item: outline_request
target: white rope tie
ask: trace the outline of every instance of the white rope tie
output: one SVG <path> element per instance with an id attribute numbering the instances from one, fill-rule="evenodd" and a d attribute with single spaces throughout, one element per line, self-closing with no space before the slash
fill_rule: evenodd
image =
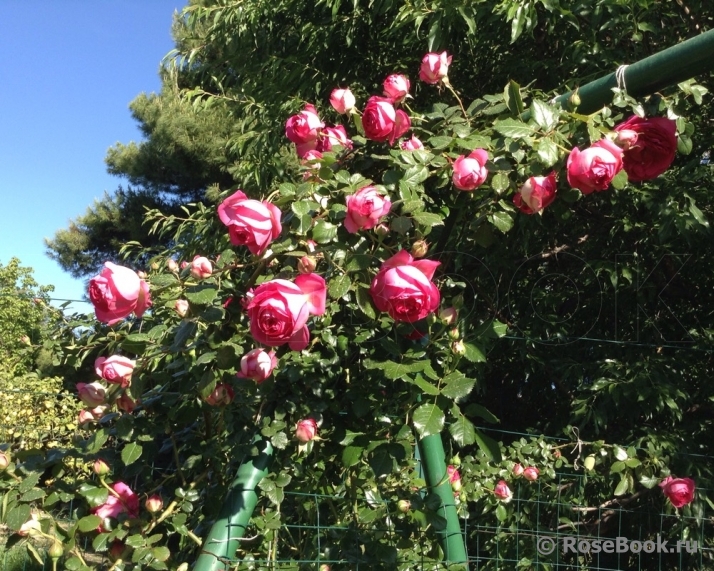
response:
<path id="1" fill-rule="evenodd" d="M 617 84 L 618 89 L 619 89 L 626 94 L 627 92 L 626 84 L 625 79 L 625 69 L 630 65 L 620 65 L 617 69 L 615 73 Z"/>

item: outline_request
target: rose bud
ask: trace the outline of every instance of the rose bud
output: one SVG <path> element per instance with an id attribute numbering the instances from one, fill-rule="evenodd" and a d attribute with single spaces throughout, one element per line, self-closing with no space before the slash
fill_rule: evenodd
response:
<path id="1" fill-rule="evenodd" d="M 456 467 L 450 464 L 447 468 L 447 473 L 449 481 L 451 484 L 453 491 L 458 492 L 460 491 L 462 486 L 460 473 Z"/>
<path id="2" fill-rule="evenodd" d="M 692 502 L 694 497 L 695 487 L 695 482 L 689 478 L 674 478 L 668 475 L 659 485 L 665 495 L 670 501 L 675 508 L 680 508 Z"/>
<path id="3" fill-rule="evenodd" d="M 102 459 L 96 459 L 93 464 L 93 470 L 95 474 L 99 476 L 103 476 L 109 474 L 111 470 L 108 464 Z"/>
<path id="4" fill-rule="evenodd" d="M 183 270 L 189 266 L 187 265 L 189 265 L 187 261 L 182 261 L 180 265 L 181 270 Z"/>
<path id="5" fill-rule="evenodd" d="M 581 99 L 579 95 L 577 90 L 573 92 L 569 99 L 570 104 L 573 109 L 577 108 L 581 103 Z"/>
<path id="6" fill-rule="evenodd" d="M 512 497 L 512 493 L 506 482 L 504 480 L 500 480 L 497 484 L 494 489 L 494 495 L 499 499 L 507 503 L 511 501 Z"/>
<path id="7" fill-rule="evenodd" d="M 81 427 L 86 424 L 95 420 L 94 415 L 88 410 L 84 409 L 79 412 L 78 417 L 78 423 Z"/>
<path id="8" fill-rule="evenodd" d="M 162 510 L 163 506 L 163 502 L 160 496 L 155 494 L 147 498 L 145 502 L 145 507 L 148 512 L 152 514 L 158 513 Z"/>
<path id="9" fill-rule="evenodd" d="M 341 124 L 333 127 L 328 127 L 322 130 L 318 139 L 316 150 L 321 153 L 325 152 L 329 152 L 333 150 L 333 146 L 338 146 L 347 149 L 353 149 L 353 143 L 347 136 L 345 128 Z M 311 154 L 309 151 L 304 158 L 307 159 Z"/>
<path id="10" fill-rule="evenodd" d="M 98 376 L 110 383 L 116 384 L 120 384 L 123 389 L 129 386 L 135 365 L 135 361 L 119 355 L 113 355 L 109 357 L 100 357 L 95 360 L 95 371 Z"/>
<path id="11" fill-rule="evenodd" d="M 175 260 L 171 258 L 167 260 L 166 265 L 168 270 L 172 272 L 177 272 L 179 268 L 178 264 Z"/>
<path id="12" fill-rule="evenodd" d="M 144 271 L 136 271 L 137 274 L 140 279 L 146 279 L 147 275 Z M 157 269 L 159 268 L 154 268 Z"/>
<path id="13" fill-rule="evenodd" d="M 464 355 L 466 352 L 466 348 L 463 342 L 459 340 L 453 342 L 451 347 L 452 351 L 455 355 Z"/>
<path id="14" fill-rule="evenodd" d="M 524 469 L 522 465 L 520 463 L 516 463 L 513 467 L 512 469 L 512 473 L 516 476 L 520 476 L 524 473 Z"/>
<path id="15" fill-rule="evenodd" d="M 251 379 L 258 383 L 265 381 L 272 373 L 278 363 L 276 356 L 274 351 L 268 352 L 261 348 L 257 348 L 249 352 L 241 358 L 240 366 L 241 371 L 236 374 L 237 377 Z"/>
<path id="16" fill-rule="evenodd" d="M 458 340 L 460 337 L 460 332 L 458 328 L 454 328 L 450 330 L 449 330 L 448 334 L 451 339 L 454 340 Z"/>
<path id="17" fill-rule="evenodd" d="M 28 346 L 31 346 L 31 341 L 29 336 L 25 335 L 22 335 L 20 339 L 21 343 Z"/>
<path id="18" fill-rule="evenodd" d="M 106 391 L 103 385 L 98 382 L 93 382 L 91 383 L 77 383 L 77 388 L 79 397 L 82 402 L 89 407 L 95 407 L 105 403 Z"/>
<path id="19" fill-rule="evenodd" d="M 128 394 L 124 393 L 116 400 L 116 404 L 119 410 L 129 413 L 133 412 L 137 405 L 136 401 L 134 401 Z"/>
<path id="20" fill-rule="evenodd" d="M 544 177 L 530 177 L 513 198 L 514 205 L 526 214 L 542 214 L 542 210 L 552 203 L 555 200 L 557 187 L 555 171 Z"/>
<path id="21" fill-rule="evenodd" d="M 295 435 L 298 440 L 303 443 L 309 442 L 316 437 L 318 429 L 316 421 L 312 418 L 308 418 L 300 421 L 296 424 Z"/>
<path id="22" fill-rule="evenodd" d="M 384 91 L 384 95 L 396 102 L 403 100 L 408 95 L 410 87 L 410 82 L 404 75 L 398 74 L 390 74 L 385 80 L 383 84 Z"/>
<path id="23" fill-rule="evenodd" d="M 212 263 L 205 257 L 201 256 L 195 256 L 191 264 L 191 274 L 194 278 L 199 279 L 205 279 L 211 276 L 213 271 Z"/>
<path id="24" fill-rule="evenodd" d="M 427 242 L 423 240 L 418 240 L 413 244 L 411 249 L 411 253 L 414 258 L 421 258 L 425 256 L 428 252 L 428 247 L 429 247 Z"/>
<path id="25" fill-rule="evenodd" d="M 6 470 L 10 463 L 10 459 L 9 455 L 3 452 L 0 452 L 0 472 L 2 472 Z"/>
<path id="26" fill-rule="evenodd" d="M 215 406 L 224 406 L 228 405 L 233 401 L 235 394 L 233 388 L 229 385 L 225 383 L 218 383 L 211 394 L 206 398 L 206 402 L 210 405 Z"/>
<path id="27" fill-rule="evenodd" d="M 341 114 L 345 114 L 349 113 L 354 109 L 356 101 L 354 96 L 349 89 L 334 89 L 330 96 L 330 103 L 337 112 Z"/>
<path id="28" fill-rule="evenodd" d="M 426 54 L 423 58 L 421 64 L 419 76 L 422 81 L 431 84 L 435 84 L 447 77 L 449 65 L 451 64 L 452 56 L 448 56 L 446 51 L 439 54 L 431 52 Z"/>
<path id="29" fill-rule="evenodd" d="M 299 273 L 304 274 L 309 274 L 315 271 L 316 267 L 316 258 L 309 256 L 303 256 L 298 262 L 297 266 Z"/>
<path id="30" fill-rule="evenodd" d="M 60 541 L 54 540 L 48 550 L 48 554 L 52 560 L 57 561 L 64 553 L 64 549 L 63 545 Z"/>
<path id="31" fill-rule="evenodd" d="M 384 224 L 378 224 L 374 229 L 374 230 L 378 237 L 382 238 L 386 237 L 389 233 L 389 228 Z"/>
<path id="32" fill-rule="evenodd" d="M 623 129 L 615 132 L 614 142 L 619 146 L 625 151 L 626 151 L 635 146 L 637 142 L 638 136 L 637 132 L 633 130 L 627 129 Z"/>
<path id="33" fill-rule="evenodd" d="M 414 135 L 409 139 L 401 142 L 399 147 L 403 150 L 408 151 L 423 150 L 424 146 L 422 142 Z"/>
<path id="34" fill-rule="evenodd" d="M 331 569 L 330 565 L 326 564 L 321 564 L 319 568 L 319 571 L 331 571 Z"/>
<path id="35" fill-rule="evenodd" d="M 452 181 L 455 187 L 464 191 L 473 191 L 485 181 L 489 171 L 484 167 L 488 159 L 488 153 L 482 149 L 476 149 L 467 156 L 462 155 L 457 158 L 453 165 L 453 170 Z"/>
<path id="36" fill-rule="evenodd" d="M 179 299 L 174 303 L 174 309 L 179 316 L 183 318 L 188 312 L 189 308 L 189 304 L 187 300 Z"/>
<path id="37" fill-rule="evenodd" d="M 530 481 L 534 481 L 538 479 L 539 473 L 539 469 L 535 467 L 531 466 L 526 468 L 523 472 L 523 476 L 526 480 Z"/>
<path id="38" fill-rule="evenodd" d="M 458 311 L 453 307 L 449 307 L 442 309 L 439 313 L 439 318 L 444 325 L 449 325 L 453 324 L 456 320 L 458 316 Z"/>
<path id="39" fill-rule="evenodd" d="M 412 503 L 408 500 L 401 499 L 403 500 L 399 500 L 397 506 L 399 511 L 403 513 L 408 513 L 410 509 Z"/>
<path id="40" fill-rule="evenodd" d="M 596 459 L 594 455 L 588 455 L 584 460 L 583 464 L 586 470 L 591 471 L 595 468 Z"/>

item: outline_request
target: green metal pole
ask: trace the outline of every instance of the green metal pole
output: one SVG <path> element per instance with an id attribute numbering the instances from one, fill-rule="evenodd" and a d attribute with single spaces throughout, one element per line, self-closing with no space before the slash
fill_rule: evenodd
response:
<path id="1" fill-rule="evenodd" d="M 681 82 L 714 69 L 714 29 L 699 35 L 632 64 L 624 69 L 624 81 L 628 94 L 634 97 L 646 96 L 664 88 Z M 589 114 L 596 111 L 612 101 L 613 94 L 612 88 L 617 86 L 616 72 L 579 87 L 578 92 L 581 102 L 577 109 L 578 113 Z M 555 99 L 565 108 L 571 109 L 569 102 L 572 92 L 569 92 Z"/>
<path id="2" fill-rule="evenodd" d="M 441 500 L 443 512 L 446 522 L 446 529 L 439 533 L 444 553 L 445 561 L 451 563 L 467 563 L 467 555 L 454 500 L 452 488 L 447 476 L 445 454 L 441 434 L 434 434 L 420 439 L 418 445 L 429 489 L 438 495 Z"/>
<path id="3" fill-rule="evenodd" d="M 272 446 L 268 440 L 260 440 L 254 444 L 258 447 L 258 454 L 245 460 L 238 469 L 235 479 L 231 485 L 228 496 L 222 508 L 218 519 L 213 525 L 204 543 L 202 551 L 195 564 L 194 571 L 223 571 L 231 567 L 231 562 L 234 558 L 236 551 L 250 521 L 257 502 L 258 496 L 255 490 L 260 481 L 268 474 L 273 452 Z"/>

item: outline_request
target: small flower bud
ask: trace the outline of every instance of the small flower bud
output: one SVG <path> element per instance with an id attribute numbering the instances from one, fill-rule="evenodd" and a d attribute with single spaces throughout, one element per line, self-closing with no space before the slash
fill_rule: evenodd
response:
<path id="1" fill-rule="evenodd" d="M 182 299 L 178 299 L 174 305 L 174 309 L 180 317 L 185 317 L 189 309 L 189 305 L 188 301 Z"/>
<path id="2" fill-rule="evenodd" d="M 218 383 L 211 394 L 206 399 L 207 403 L 213 406 L 225 406 L 231 404 L 235 396 L 235 392 L 231 386 L 225 383 Z"/>
<path id="3" fill-rule="evenodd" d="M 585 458 L 585 459 L 583 463 L 586 470 L 591 471 L 594 469 L 595 465 L 595 457 L 594 455 L 590 455 Z"/>
<path id="4" fill-rule="evenodd" d="M 316 261 L 314 257 L 308 256 L 303 256 L 298 262 L 297 266 L 299 273 L 304 274 L 309 274 L 315 271 L 316 267 Z"/>
<path id="5" fill-rule="evenodd" d="M 523 476 L 526 480 L 530 481 L 534 481 L 538 479 L 539 473 L 539 469 L 535 467 L 531 466 L 526 468 L 523 472 Z"/>
<path id="6" fill-rule="evenodd" d="M 581 99 L 579 95 L 577 89 L 576 91 L 572 93 L 569 99 L 570 106 L 574 109 L 578 107 L 581 103 Z"/>
<path id="7" fill-rule="evenodd" d="M 6 470 L 10 463 L 10 458 L 8 454 L 4 452 L 0 452 L 0 472 L 2 472 Z"/>
<path id="8" fill-rule="evenodd" d="M 145 503 L 145 507 L 148 512 L 152 514 L 157 513 L 161 511 L 163 507 L 163 503 L 162 498 L 158 495 L 152 495 L 146 499 Z"/>
<path id="9" fill-rule="evenodd" d="M 452 325 L 456 320 L 458 316 L 458 311 L 453 307 L 448 307 L 443 309 L 439 313 L 439 318 L 444 325 Z"/>
<path id="10" fill-rule="evenodd" d="M 140 270 L 136 272 L 139 278 L 142 279 L 146 279 L 147 275 L 145 272 Z M 153 269 L 158 269 L 158 266 L 155 268 Z"/>
<path id="11" fill-rule="evenodd" d="M 386 237 L 389 233 L 389 228 L 384 224 L 380 224 L 376 226 L 374 230 L 377 235 L 378 236 L 382 238 Z"/>
<path id="12" fill-rule="evenodd" d="M 326 564 L 321 564 L 319 568 L 319 571 L 331 571 L 331 569 L 330 565 Z"/>
<path id="13" fill-rule="evenodd" d="M 408 513 L 411 507 L 411 502 L 408 500 L 403 499 L 398 501 L 398 510 L 403 513 Z"/>
<path id="14" fill-rule="evenodd" d="M 411 253 L 414 258 L 421 258 L 426 256 L 429 247 L 427 242 L 423 240 L 418 240 L 413 244 L 411 249 Z"/>
<path id="15" fill-rule="evenodd" d="M 22 336 L 21 336 L 20 340 L 24 345 L 31 346 L 31 341 L 29 337 L 30 336 L 24 335 Z"/>
<path id="16" fill-rule="evenodd" d="M 60 541 L 55 540 L 49 548 L 48 550 L 48 554 L 52 560 L 57 560 L 63 555 L 64 551 L 63 545 Z"/>
<path id="17" fill-rule="evenodd" d="M 452 352 L 457 355 L 464 355 L 466 352 L 466 348 L 463 342 L 461 341 L 454 341 L 452 344 Z"/>
<path id="18" fill-rule="evenodd" d="M 449 337 L 453 340 L 458 340 L 460 337 L 460 333 L 458 329 L 459 328 L 454 328 L 450 330 L 449 331 L 448 333 Z"/>
<path id="19" fill-rule="evenodd" d="M 103 476 L 109 474 L 111 470 L 108 464 L 102 459 L 98 459 L 94 461 L 93 468 L 95 474 L 99 476 Z"/>
<path id="20" fill-rule="evenodd" d="M 314 439 L 317 434 L 317 424 L 315 420 L 311 418 L 301 420 L 296 424 L 295 435 L 298 440 L 303 443 L 306 443 Z"/>
<path id="21" fill-rule="evenodd" d="M 516 476 L 521 476 L 524 472 L 524 467 L 519 463 L 518 463 L 514 465 L 512 469 L 512 473 Z"/>
<path id="22" fill-rule="evenodd" d="M 175 260 L 171 258 L 167 260 L 166 265 L 169 271 L 173 272 L 177 272 L 179 268 L 178 264 Z"/>
<path id="23" fill-rule="evenodd" d="M 636 131 L 628 129 L 623 129 L 616 132 L 614 142 L 624 150 L 626 151 L 635 146 L 637 142 L 638 138 L 638 134 Z"/>
<path id="24" fill-rule="evenodd" d="M 187 261 L 182 261 L 180 265 L 180 269 L 182 269 L 182 270 L 188 267 L 188 265 L 189 265 Z"/>

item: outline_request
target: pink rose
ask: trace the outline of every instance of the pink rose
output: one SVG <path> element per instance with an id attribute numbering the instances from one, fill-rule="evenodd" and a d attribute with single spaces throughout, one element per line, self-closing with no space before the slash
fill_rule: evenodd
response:
<path id="1" fill-rule="evenodd" d="M 246 307 L 250 321 L 250 328 L 253 338 L 260 343 L 273 347 L 282 345 L 287 343 L 292 350 L 302 350 L 308 346 L 310 336 L 306 323 L 310 315 L 323 315 L 325 311 L 326 295 L 326 286 L 323 277 L 314 274 L 298 275 L 293 282 L 281 279 L 272 280 L 261 284 L 256 288 Z"/>
<path id="2" fill-rule="evenodd" d="M 96 316 L 98 320 L 109 325 L 113 325 L 133 313 L 140 318 L 151 304 L 149 286 L 145 281 L 140 279 L 136 272 L 128 268 L 105 261 L 104 268 L 99 275 L 92 278 L 89 284 L 89 296 L 94 307 Z"/>
<path id="3" fill-rule="evenodd" d="M 404 75 L 398 74 L 390 74 L 385 80 L 383 84 L 384 91 L 384 95 L 396 102 L 402 100 L 408 95 L 410 87 L 410 82 Z"/>
<path id="4" fill-rule="evenodd" d="M 389 213 L 391 206 L 391 202 L 388 197 L 382 195 L 372 186 L 367 186 L 360 189 L 354 194 L 346 197 L 347 213 L 344 224 L 348 232 L 352 233 L 373 228 L 379 223 L 380 219 Z"/>
<path id="5" fill-rule="evenodd" d="M 258 348 L 250 351 L 241 358 L 240 365 L 241 371 L 237 373 L 236 377 L 251 379 L 258 383 L 265 381 L 272 373 L 278 363 L 276 356 L 274 351 L 266 352 L 263 348 Z"/>
<path id="6" fill-rule="evenodd" d="M 513 204 L 523 212 L 527 214 L 541 213 L 543 209 L 552 203 L 556 197 L 557 185 L 555 171 L 544 177 L 530 177 L 517 193 L 513 196 Z"/>
<path id="7" fill-rule="evenodd" d="M 500 480 L 497 484 L 494 489 L 494 494 L 498 499 L 502 500 L 507 503 L 512 500 L 512 493 L 506 482 L 504 480 Z"/>
<path id="8" fill-rule="evenodd" d="M 371 140 L 381 142 L 388 140 L 390 145 L 398 138 L 409 130 L 411 123 L 407 114 L 401 110 L 395 110 L 390 99 L 374 96 L 368 100 L 363 113 L 362 122 L 366 137 Z"/>
<path id="9" fill-rule="evenodd" d="M 424 150 L 424 145 L 415 135 L 411 135 L 413 136 L 409 139 L 400 143 L 400 149 L 407 151 Z"/>
<path id="10" fill-rule="evenodd" d="M 281 223 L 281 212 L 276 206 L 269 202 L 250 199 L 240 190 L 225 199 L 218 207 L 218 215 L 220 219 L 229 229 L 230 242 L 235 245 L 245 245 L 253 255 L 261 255 L 280 234 L 282 230 Z"/>
<path id="11" fill-rule="evenodd" d="M 387 312 L 395 321 L 414 322 L 424 318 L 438 308 L 440 300 L 440 292 L 431 280 L 439 262 L 421 259 L 416 261 L 406 250 L 402 250 L 383 263 L 370 288 L 370 293 L 377 309 L 382 312 Z"/>
<path id="12" fill-rule="evenodd" d="M 332 91 L 330 98 L 330 102 L 332 106 L 338 113 L 343 114 L 349 113 L 354 109 L 356 101 L 354 96 L 349 89 L 336 89 Z"/>
<path id="13" fill-rule="evenodd" d="M 84 383 L 77 383 L 78 394 L 81 401 L 86 405 L 92 408 L 105 403 L 106 391 L 103 385 L 98 382 L 93 382 L 88 384 Z"/>
<path id="14" fill-rule="evenodd" d="M 614 129 L 624 139 L 630 131 L 636 133 L 636 138 L 634 144 L 630 141 L 629 147 L 624 150 L 623 165 L 630 181 L 640 181 L 653 179 L 666 171 L 674 160 L 677 145 L 676 132 L 676 123 L 668 118 L 660 117 L 654 117 L 647 119 L 636 116 L 632 116 Z"/>
<path id="15" fill-rule="evenodd" d="M 91 410 L 84 409 L 79 412 L 77 421 L 79 426 L 82 426 L 88 423 L 93 421 L 98 420 L 92 412 Z"/>
<path id="16" fill-rule="evenodd" d="M 674 478 L 668 475 L 659 485 L 665 495 L 670 501 L 675 508 L 680 508 L 692 502 L 694 497 L 695 487 L 695 482 L 689 478 Z"/>
<path id="17" fill-rule="evenodd" d="M 301 145 L 312 142 L 316 140 L 321 129 L 324 128 L 324 124 L 320 119 L 315 108 L 312 104 L 307 104 L 302 112 L 296 115 L 291 116 L 286 123 L 286 135 L 289 140 L 297 145 Z"/>
<path id="18" fill-rule="evenodd" d="M 455 187 L 461 190 L 468 191 L 472 191 L 482 184 L 488 175 L 488 171 L 485 166 L 488 159 L 488 153 L 482 149 L 476 149 L 467 156 L 459 156 L 453 164 L 453 171 L 452 180 Z"/>
<path id="19" fill-rule="evenodd" d="M 304 256 L 298 260 L 297 267 L 299 273 L 304 274 L 309 274 L 315 271 L 317 263 L 316 259 L 311 256 Z"/>
<path id="20" fill-rule="evenodd" d="M 230 404 L 234 400 L 235 393 L 232 387 L 225 383 L 218 383 L 210 395 L 206 398 L 206 402 L 210 405 L 215 406 L 225 406 Z"/>
<path id="21" fill-rule="evenodd" d="M 110 486 L 117 495 L 110 493 L 104 503 L 94 508 L 91 512 L 102 519 L 109 518 L 117 518 L 121 513 L 126 513 L 132 518 L 137 518 L 139 514 L 140 501 L 137 495 L 124 483 L 119 481 Z"/>
<path id="22" fill-rule="evenodd" d="M 295 429 L 296 438 L 302 443 L 306 443 L 312 440 L 316 437 L 318 429 L 316 421 L 311 418 L 307 418 L 298 422 Z"/>
<path id="23" fill-rule="evenodd" d="M 447 465 L 447 473 L 448 479 L 452 487 L 455 492 L 459 492 L 462 486 L 460 473 L 456 467 L 452 465 Z"/>
<path id="24" fill-rule="evenodd" d="M 195 256 L 191 264 L 191 269 L 190 271 L 193 277 L 197 279 L 204 279 L 209 277 L 212 275 L 213 269 L 212 263 L 205 257 L 201 256 Z"/>
<path id="25" fill-rule="evenodd" d="M 523 472 L 523 476 L 526 480 L 533 481 L 537 480 L 539 475 L 539 469 L 535 467 L 531 466 L 526 468 Z"/>
<path id="26" fill-rule="evenodd" d="M 119 410 L 126 412 L 130 414 L 135 410 L 137 404 L 128 394 L 124 393 L 115 401 Z"/>
<path id="27" fill-rule="evenodd" d="M 120 384 L 123 389 L 130 385 L 131 378 L 135 365 L 135 361 L 119 355 L 114 355 L 109 357 L 100 357 L 95 360 L 95 370 L 96 374 L 108 382 L 116 384 Z"/>
<path id="28" fill-rule="evenodd" d="M 180 317 L 185 317 L 189 309 L 189 305 L 188 301 L 182 299 L 178 299 L 174 305 L 174 309 Z"/>
<path id="29" fill-rule="evenodd" d="M 422 60 L 420 70 L 419 76 L 422 81 L 431 84 L 435 84 L 448 76 L 448 68 L 452 60 L 452 56 L 448 56 L 446 51 L 439 54 L 431 52 L 425 55 Z"/>
<path id="30" fill-rule="evenodd" d="M 571 187 L 579 189 L 582 193 L 587 195 L 595 191 L 602 191 L 608 188 L 613 178 L 619 173 L 623 166 L 622 157 L 622 150 L 614 143 L 606 139 L 602 139 L 581 152 L 577 147 L 573 148 L 567 160 L 567 178 Z"/>
<path id="31" fill-rule="evenodd" d="M 514 465 L 512 469 L 512 473 L 516 476 L 520 476 L 524 473 L 524 469 L 522 465 L 518 463 Z"/>
<path id="32" fill-rule="evenodd" d="M 348 139 L 345 128 L 341 124 L 333 127 L 328 127 L 322 130 L 317 145 L 317 150 L 321 152 L 331 152 L 334 145 L 340 146 L 347 149 L 351 149 L 353 146 L 352 140 Z"/>

